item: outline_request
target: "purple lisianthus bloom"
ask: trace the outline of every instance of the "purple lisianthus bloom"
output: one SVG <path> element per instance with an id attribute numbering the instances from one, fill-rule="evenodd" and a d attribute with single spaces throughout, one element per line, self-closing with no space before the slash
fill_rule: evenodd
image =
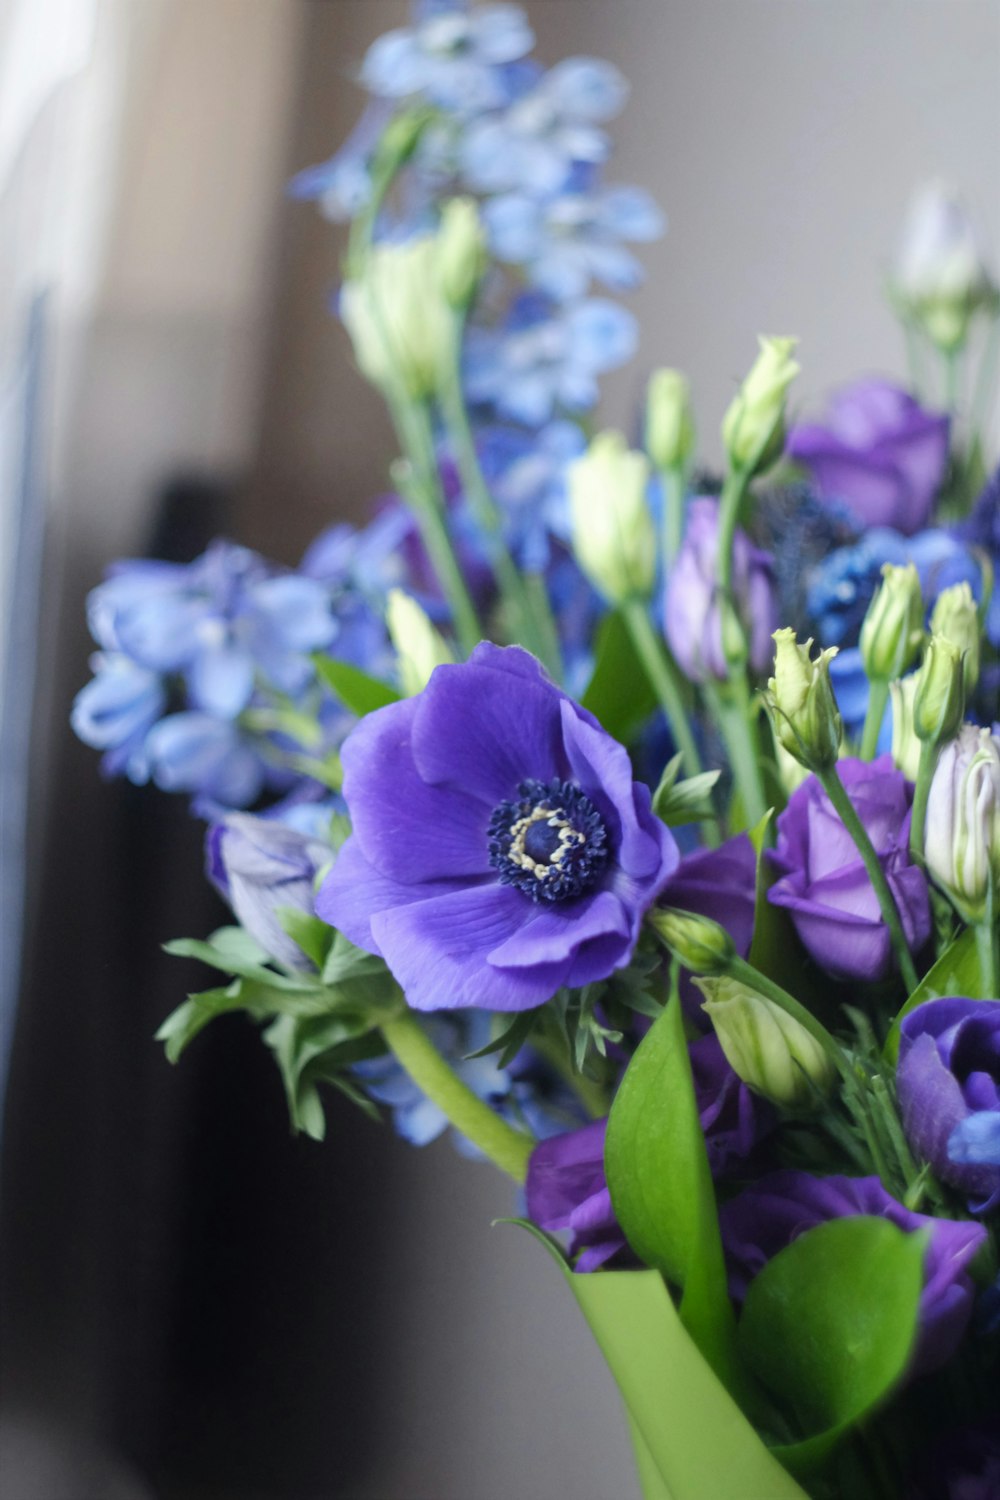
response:
<path id="1" fill-rule="evenodd" d="M 691 501 L 683 543 L 667 577 L 664 620 L 667 639 L 678 663 L 691 681 L 724 680 L 729 676 L 722 640 L 722 627 L 717 578 L 718 520 L 719 502 L 709 497 Z M 778 625 L 776 599 L 769 555 L 753 547 L 745 533 L 737 529 L 733 539 L 732 590 L 735 606 L 748 641 L 750 669 L 762 673 L 773 660 L 772 634 Z"/>
<path id="2" fill-rule="evenodd" d="M 775 1117 L 772 1107 L 759 1096 L 755 1095 L 737 1075 L 728 1062 L 714 1032 L 688 1044 L 696 1100 L 712 1177 L 720 1181 L 739 1164 L 744 1163 L 771 1126 Z"/>
<path id="3" fill-rule="evenodd" d="M 747 834 L 739 834 L 714 849 L 699 849 L 685 855 L 664 889 L 662 900 L 664 904 L 711 918 L 726 929 L 740 957 L 748 956 L 753 934 L 756 878 L 756 855 Z M 687 1017 L 703 1028 L 707 1027 L 705 1013 L 702 1009 L 703 997 L 693 984 L 689 975 L 682 973 L 680 980 L 680 995 Z"/>
<path id="4" fill-rule="evenodd" d="M 894 963 L 890 935 L 858 850 L 815 776 L 810 775 L 797 789 L 777 821 L 778 848 L 769 856 L 780 876 L 767 894 L 770 902 L 788 909 L 801 941 L 819 966 L 836 978 L 875 981 L 888 975 Z M 872 842 L 897 905 L 908 947 L 917 952 L 930 935 L 930 913 L 927 883 L 922 871 L 910 861 L 908 845 L 912 789 L 887 755 L 868 763 L 848 757 L 836 766 L 851 801 Z"/>
<path id="5" fill-rule="evenodd" d="M 906 1232 L 929 1231 L 920 1308 L 918 1340 L 911 1364 L 915 1373 L 924 1373 L 948 1362 L 960 1342 L 973 1308 L 973 1284 L 966 1271 L 987 1237 L 984 1227 L 971 1222 L 938 1219 L 909 1211 L 886 1192 L 877 1177 L 852 1178 L 842 1176 L 818 1177 L 794 1169 L 769 1173 L 719 1208 L 719 1223 L 729 1271 L 730 1292 L 736 1301 L 742 1303 L 749 1285 L 766 1263 L 805 1231 L 831 1219 L 863 1215 L 882 1216 Z"/>
<path id="6" fill-rule="evenodd" d="M 569 1254 L 578 1257 L 575 1268 L 579 1272 L 593 1272 L 627 1247 L 626 1239 L 616 1220 L 604 1171 L 604 1149 L 607 1126 L 606 1118 L 539 1143 L 531 1154 L 526 1182 L 526 1204 L 529 1217 L 542 1228 L 551 1232 L 570 1230 Z"/>
<path id="7" fill-rule="evenodd" d="M 832 398 L 826 423 L 802 424 L 791 431 L 787 450 L 790 457 L 807 467 L 822 498 L 846 502 L 865 526 L 891 526 L 908 535 L 926 525 L 936 495 L 942 483 L 948 460 L 950 421 L 947 415 L 925 411 L 908 393 L 884 380 L 867 378 L 839 392 Z"/>
<path id="8" fill-rule="evenodd" d="M 360 946 L 383 956 L 415 1009 L 481 1007 L 505 1011 L 537 1007 L 564 985 L 580 986 L 606 977 L 630 960 L 645 909 L 655 900 L 679 861 L 674 838 L 652 813 L 649 789 L 634 780 L 626 751 L 556 686 L 527 652 L 482 643 L 465 665 L 437 667 L 423 693 L 370 714 L 349 736 L 343 748 L 344 792 L 354 829 L 318 896 L 317 912 Z"/>
<path id="9" fill-rule="evenodd" d="M 986 1112 L 993 1112 L 1000 1124 L 1000 1002 L 949 997 L 926 1002 L 906 1015 L 901 1022 L 897 1087 L 904 1128 L 913 1150 L 933 1167 L 935 1174 L 973 1199 L 976 1212 L 990 1212 L 1000 1201 L 1000 1162 L 990 1163 L 974 1151 L 963 1150 L 960 1134 L 957 1156 L 951 1153 L 950 1142 L 957 1128 Z"/>
<path id="10" fill-rule="evenodd" d="M 278 913 L 285 907 L 312 914 L 315 877 L 333 856 L 329 843 L 309 836 L 272 818 L 235 813 L 210 826 L 206 839 L 206 871 L 244 928 L 270 956 L 294 968 L 309 968 L 309 960 L 283 927 Z"/>

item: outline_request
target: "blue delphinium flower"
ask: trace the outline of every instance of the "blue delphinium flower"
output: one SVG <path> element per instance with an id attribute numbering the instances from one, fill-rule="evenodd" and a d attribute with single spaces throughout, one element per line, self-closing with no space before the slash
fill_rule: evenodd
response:
<path id="1" fill-rule="evenodd" d="M 569 462 L 582 453 L 587 441 L 578 423 L 556 419 L 537 433 L 511 426 L 483 426 L 477 436 L 477 447 L 483 472 L 506 523 L 508 544 L 520 564 L 530 571 L 544 572 L 552 555 L 553 542 L 569 543 L 570 526 L 566 471 Z"/>
<path id="2" fill-rule="evenodd" d="M 114 776 L 124 773 L 138 785 L 149 779 L 149 763 L 145 748 L 147 733 L 166 711 L 167 695 L 161 675 L 136 663 L 121 652 L 100 652 L 92 656 L 90 664 L 95 674 L 91 681 L 76 695 L 70 722 L 77 736 L 90 746 L 104 750 L 101 764 L 103 775 Z"/>
<path id="3" fill-rule="evenodd" d="M 400 100 L 418 94 L 445 109 L 463 113 L 474 113 L 503 106 L 508 97 L 503 74 L 504 65 L 516 62 L 530 51 L 535 39 L 522 9 L 507 3 L 486 4 L 473 8 L 454 3 L 418 6 L 414 25 L 384 33 L 368 50 L 360 71 L 361 82 L 376 96 Z"/>

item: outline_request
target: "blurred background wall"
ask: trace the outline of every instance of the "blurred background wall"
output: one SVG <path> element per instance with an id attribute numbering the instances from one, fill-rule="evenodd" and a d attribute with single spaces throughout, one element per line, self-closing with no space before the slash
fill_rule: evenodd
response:
<path id="1" fill-rule="evenodd" d="M 46 517 L 38 589 L 13 588 L 31 574 L 7 524 L 3 599 L 16 602 L 10 639 L 34 657 L 34 696 L 15 705 L 32 732 L 6 767 L 5 868 L 28 894 L 19 1012 L 2 1015 L 11 1050 L 3 1165 L 2 1387 L 7 1413 L 0 1474 L 6 1500 L 494 1500 L 609 1499 L 630 1493 L 629 1457 L 610 1381 L 550 1268 L 530 1241 L 489 1221 L 512 1207 L 502 1182 L 439 1145 L 418 1154 L 332 1100 L 326 1144 L 290 1139 L 276 1072 L 245 1022 L 218 1022 L 174 1071 L 150 1039 L 160 1019 L 201 976 L 157 951 L 167 937 L 206 931 L 222 916 L 200 875 L 200 830 L 177 801 L 98 779 L 95 758 L 67 730 L 68 705 L 86 675 L 85 594 L 116 554 L 190 556 L 220 529 L 289 564 L 330 519 L 362 515 L 394 456 L 378 401 L 353 370 L 345 337 L 326 310 L 342 247 L 338 232 L 283 193 L 290 172 L 328 155 L 354 120 L 362 98 L 349 77 L 373 38 L 407 16 L 401 0 L 28 0 L 0 15 L 5 87 L 0 112 L 1 391 L 20 391 L 27 346 L 38 369 L 30 491 L 32 515 Z M 800 334 L 804 405 L 860 371 L 902 372 L 902 349 L 880 285 L 904 203 L 917 181 L 939 174 L 962 185 L 990 242 L 1000 248 L 1000 3 L 971 0 L 536 0 L 531 10 L 543 60 L 589 51 L 615 60 L 632 80 L 632 99 L 617 127 L 619 176 L 652 187 L 670 216 L 669 235 L 647 251 L 648 283 L 632 301 L 643 326 L 639 360 L 607 382 L 603 417 L 632 428 L 647 369 L 667 361 L 691 372 L 707 455 L 723 408 L 762 331 Z M 39 75 L 36 92 L 8 84 Z"/>

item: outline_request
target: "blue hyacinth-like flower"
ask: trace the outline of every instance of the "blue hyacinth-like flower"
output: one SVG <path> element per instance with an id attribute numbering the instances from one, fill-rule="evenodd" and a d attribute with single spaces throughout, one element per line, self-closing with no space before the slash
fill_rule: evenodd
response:
<path id="1" fill-rule="evenodd" d="M 444 109 L 466 114 L 493 109 L 505 104 L 509 96 L 503 69 L 528 54 L 535 40 L 522 8 L 502 2 L 470 8 L 462 4 L 424 4 L 417 6 L 414 25 L 385 33 L 370 48 L 361 67 L 360 80 L 374 95 L 399 101 L 418 94 Z"/>

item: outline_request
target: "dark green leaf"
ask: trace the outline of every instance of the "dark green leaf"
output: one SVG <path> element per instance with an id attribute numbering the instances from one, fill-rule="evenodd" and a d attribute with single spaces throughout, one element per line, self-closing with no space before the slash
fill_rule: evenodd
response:
<path id="1" fill-rule="evenodd" d="M 796 1422 L 804 1440 L 774 1450 L 795 1473 L 803 1473 L 825 1457 L 838 1438 L 868 1414 L 893 1390 L 907 1369 L 916 1333 L 925 1249 L 924 1236 L 906 1233 L 881 1217 L 860 1216 L 827 1221 L 806 1232 L 775 1256 L 751 1282 L 739 1328 L 739 1346 L 752 1370 Z"/>
<path id="2" fill-rule="evenodd" d="M 188 939 L 173 940 L 163 945 L 166 952 L 173 956 L 193 958 L 228 974 L 254 979 L 278 988 L 293 990 L 313 987 L 314 979 L 310 976 L 279 973 L 267 966 L 272 961 L 264 949 L 242 928 L 232 926 L 219 929 L 206 940 Z"/>
<path id="3" fill-rule="evenodd" d="M 605 1148 L 607 1179 L 616 1216 L 637 1256 L 682 1289 L 681 1318 L 708 1361 L 730 1387 L 738 1381 L 733 1352 L 734 1329 L 718 1226 L 714 1191 L 695 1096 L 680 1002 L 676 992 L 635 1052 L 612 1105 Z"/>
<path id="4" fill-rule="evenodd" d="M 927 1001 L 947 996 L 962 996 L 972 999 L 994 998 L 986 994 L 974 929 L 966 928 L 951 944 L 927 973 L 900 1010 L 891 1027 L 885 1046 L 885 1054 L 888 1060 L 895 1063 L 899 1048 L 899 1023 L 905 1015 Z"/>
<path id="5" fill-rule="evenodd" d="M 594 670 L 581 702 L 613 737 L 624 743 L 633 739 L 657 706 L 657 699 L 637 654 L 629 632 L 621 613 L 613 611 L 604 618 L 597 633 Z"/>
<path id="6" fill-rule="evenodd" d="M 330 926 L 311 913 L 294 907 L 282 907 L 277 909 L 276 914 L 281 926 L 318 970 L 322 971 L 334 939 L 334 931 Z"/>
<path id="7" fill-rule="evenodd" d="M 479 1049 L 465 1055 L 467 1061 L 498 1053 L 497 1064 L 498 1069 L 504 1069 L 523 1047 L 540 1016 L 541 1008 L 517 1013 L 512 1021 L 495 1038 Z"/>
<path id="8" fill-rule="evenodd" d="M 716 816 L 712 796 L 712 790 L 722 773 L 718 770 L 704 772 L 680 781 L 675 780 L 682 757 L 676 756 L 668 765 L 654 794 L 652 804 L 654 813 L 671 828 Z"/>
<path id="9" fill-rule="evenodd" d="M 305 1019 L 283 1016 L 272 1022 L 263 1037 L 274 1052 L 284 1084 L 292 1127 L 317 1140 L 323 1140 L 325 1133 L 325 1116 L 318 1086 L 322 1083 L 334 1084 L 377 1119 L 379 1111 L 344 1072 L 354 1063 L 366 1057 L 377 1056 L 384 1050 L 380 1037 L 371 1031 L 366 1019 L 328 1016 Z"/>
<path id="10" fill-rule="evenodd" d="M 322 654 L 312 656 L 319 676 L 341 702 L 352 712 L 361 717 L 373 711 L 400 700 L 401 695 L 394 687 L 370 676 L 348 663 Z"/>

